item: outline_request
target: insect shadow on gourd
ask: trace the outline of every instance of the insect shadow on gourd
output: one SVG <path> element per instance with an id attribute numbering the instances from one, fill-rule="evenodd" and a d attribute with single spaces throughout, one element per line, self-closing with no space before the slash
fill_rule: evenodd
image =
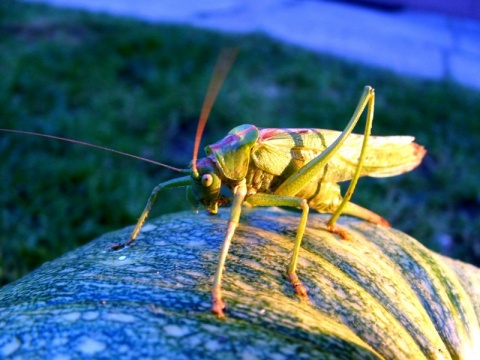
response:
<path id="1" fill-rule="evenodd" d="M 100 146 L 54 136 L 9 129 L 0 129 L 4 131 L 42 136 L 99 148 L 147 161 L 187 175 L 161 183 L 154 188 L 140 217 L 127 243 L 112 246 L 114 250 L 131 245 L 137 237 L 160 191 L 177 187 L 187 187 L 187 198 L 195 205 L 201 204 L 210 214 L 216 214 L 219 206 L 231 204 L 230 216 L 214 279 L 212 294 L 212 311 L 219 317 L 224 317 L 225 304 L 221 292 L 221 281 L 229 248 L 240 218 L 242 205 L 257 206 L 279 206 L 297 208 L 302 210 L 291 257 L 287 270 L 288 277 L 298 297 L 308 298 L 307 292 L 297 275 L 297 262 L 310 208 L 322 213 L 332 213 L 326 225 L 328 230 L 339 235 L 344 239 L 350 238 L 348 232 L 335 223 L 341 214 L 351 215 L 382 226 L 391 226 L 385 219 L 369 210 L 349 201 L 360 176 L 383 177 L 395 176 L 410 171 L 420 164 L 426 152 L 423 147 L 413 142 L 414 138 L 410 136 L 370 136 L 373 118 L 375 94 L 372 87 L 366 85 L 350 120 L 343 131 L 302 128 L 293 129 L 259 128 L 253 125 L 241 125 L 234 128 L 221 140 L 205 147 L 206 157 L 198 159 L 200 141 L 211 109 L 237 51 L 233 49 L 224 49 L 219 57 L 206 94 L 198 124 L 191 165 L 189 169 L 181 169 Z M 363 136 L 351 133 L 365 109 L 367 113 Z M 232 190 L 232 198 L 227 198 L 220 194 L 223 185 Z M 343 198 L 338 183 L 351 180 Z"/>

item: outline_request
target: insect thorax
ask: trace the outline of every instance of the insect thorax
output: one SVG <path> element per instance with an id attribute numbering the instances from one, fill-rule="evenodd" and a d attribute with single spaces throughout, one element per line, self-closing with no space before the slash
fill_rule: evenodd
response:
<path id="1" fill-rule="evenodd" d="M 306 185 L 296 196 L 307 200 L 311 208 L 321 212 L 331 212 L 335 210 L 342 198 L 339 185 L 335 183 L 322 181 L 321 177 L 310 181 Z M 262 193 L 274 193 L 279 186 L 292 174 L 293 169 L 287 169 L 280 175 L 273 175 L 257 167 L 254 162 L 251 162 L 246 177 L 247 186 L 249 194 Z"/>
<path id="2" fill-rule="evenodd" d="M 272 175 L 257 167 L 253 161 L 250 161 L 249 168 L 246 177 L 247 188 L 249 194 L 256 193 L 273 193 L 277 187 L 281 184 L 281 178 L 278 176 Z"/>

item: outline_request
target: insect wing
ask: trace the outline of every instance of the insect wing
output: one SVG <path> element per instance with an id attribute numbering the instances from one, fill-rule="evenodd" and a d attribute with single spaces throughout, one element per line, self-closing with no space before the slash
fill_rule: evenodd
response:
<path id="1" fill-rule="evenodd" d="M 261 129 L 259 140 L 252 152 L 252 159 L 258 168 L 271 174 L 279 176 L 290 166 L 288 173 L 298 170 L 321 153 L 339 137 L 341 132 L 332 130 L 318 129 Z M 398 175 L 409 171 L 418 166 L 426 152 L 424 148 L 413 142 L 414 138 L 409 136 L 371 136 L 368 143 L 364 164 L 362 168 L 361 176 L 383 177 Z M 326 172 L 321 174 L 323 181 L 338 182 L 349 180 L 353 177 L 363 142 L 363 135 L 355 134 L 350 134 L 343 145 L 331 159 L 327 166 Z"/>
<path id="2" fill-rule="evenodd" d="M 252 150 L 252 159 L 258 168 L 266 172 L 278 176 L 284 174 L 288 166 L 288 174 L 298 170 L 317 156 L 328 147 L 327 146 L 319 129 L 290 129 L 261 129 L 259 140 L 256 145 Z"/>
<path id="3" fill-rule="evenodd" d="M 413 142 L 415 137 L 407 136 L 371 136 L 368 142 L 364 162 L 360 176 L 381 177 L 388 177 L 398 175 L 410 171 L 419 165 L 426 152 L 423 147 Z M 328 177 L 329 181 L 339 182 L 351 179 L 353 176 L 363 142 L 364 136 L 357 134 L 350 134 L 343 145 L 332 158 L 329 164 L 331 167 Z M 322 130 L 322 134 L 328 145 L 335 141 L 338 136 L 338 131 Z"/>

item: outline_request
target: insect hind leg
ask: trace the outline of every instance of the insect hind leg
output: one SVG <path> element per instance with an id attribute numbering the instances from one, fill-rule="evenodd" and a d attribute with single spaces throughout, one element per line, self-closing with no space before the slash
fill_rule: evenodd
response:
<path id="1" fill-rule="evenodd" d="M 370 222 L 387 227 L 391 226 L 387 220 L 381 216 L 371 211 L 352 202 L 348 202 L 345 207 L 343 211 L 344 214 L 351 215 Z"/>
<path id="2" fill-rule="evenodd" d="M 344 200 L 341 195 L 339 185 L 335 183 L 323 183 L 320 190 L 314 197 L 309 200 L 309 206 L 317 211 L 321 213 L 329 213 L 334 214 L 337 210 Z M 352 202 L 346 202 L 342 209 L 342 214 L 353 216 L 380 225 L 389 227 L 390 225 L 388 221 L 379 215 Z M 347 230 L 336 224 L 332 226 L 327 222 L 327 227 L 330 232 L 340 235 L 344 239 L 350 239 L 350 237 Z"/>
<path id="3" fill-rule="evenodd" d="M 354 216 L 361 219 L 368 221 L 375 224 L 381 225 L 386 227 L 390 227 L 390 223 L 385 219 L 379 215 L 369 210 L 351 202 L 348 202 L 343 209 L 342 213 L 348 215 Z M 350 235 L 346 229 L 336 224 L 331 225 L 327 222 L 327 227 L 330 232 L 340 235 L 344 240 L 350 240 Z"/>
<path id="4" fill-rule="evenodd" d="M 340 234 L 344 238 L 346 238 L 343 230 L 338 228 L 336 222 L 341 214 L 344 212 L 352 196 L 361 173 L 366 153 L 367 144 L 370 136 L 373 119 L 375 94 L 373 88 L 366 87 L 366 93 L 362 96 L 361 102 L 366 101 L 367 103 L 367 114 L 363 142 L 357 165 L 353 177 L 342 201 L 327 223 L 329 231 Z M 363 214 L 365 212 L 359 212 Z"/>

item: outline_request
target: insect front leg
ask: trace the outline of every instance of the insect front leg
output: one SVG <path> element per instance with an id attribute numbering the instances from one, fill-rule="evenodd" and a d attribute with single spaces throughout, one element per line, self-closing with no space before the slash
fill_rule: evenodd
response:
<path id="1" fill-rule="evenodd" d="M 222 276 L 231 241 L 238 225 L 239 219 L 241 214 L 242 206 L 244 200 L 247 192 L 247 188 L 245 178 L 233 189 L 233 200 L 231 208 L 227 231 L 222 247 L 219 261 L 215 275 L 212 296 L 212 311 L 220 318 L 225 316 L 223 311 L 225 307 L 225 303 L 223 301 L 221 291 L 221 284 Z"/>
<path id="2" fill-rule="evenodd" d="M 253 206 L 285 206 L 299 208 L 303 209 L 299 225 L 298 226 L 294 247 L 291 259 L 287 269 L 287 274 L 292 284 L 297 295 L 304 298 L 308 298 L 307 291 L 300 281 L 296 273 L 299 253 L 306 226 L 309 211 L 309 207 L 306 200 L 291 196 L 281 196 L 263 193 L 260 193 L 249 196 L 246 202 Z"/>
<path id="3" fill-rule="evenodd" d="M 151 194 L 148 199 L 145 207 L 139 219 L 138 220 L 129 240 L 125 243 L 117 244 L 111 246 L 112 250 L 118 250 L 130 245 L 134 242 L 138 235 L 145 221 L 148 216 L 151 209 L 159 192 L 165 189 L 177 187 L 188 186 L 191 182 L 191 176 L 186 176 L 184 177 L 170 180 L 165 182 L 158 185 L 153 189 Z"/>

